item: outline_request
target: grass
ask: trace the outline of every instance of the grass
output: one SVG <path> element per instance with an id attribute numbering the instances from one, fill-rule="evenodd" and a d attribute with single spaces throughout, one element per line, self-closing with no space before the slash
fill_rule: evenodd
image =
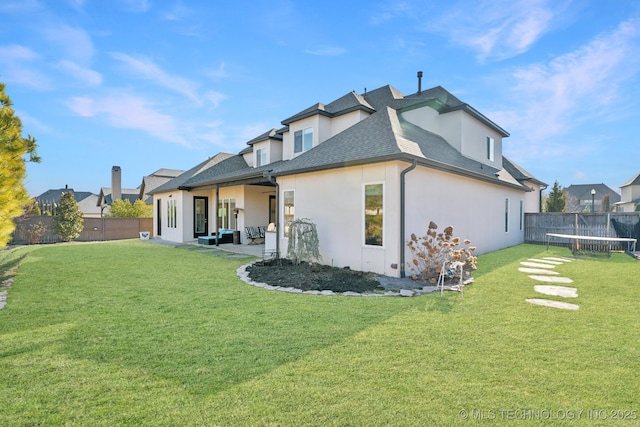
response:
<path id="1" fill-rule="evenodd" d="M 408 298 L 327 297 L 271 292 L 243 284 L 235 275 L 236 268 L 245 262 L 141 241 L 124 241 L 93 244 L 64 244 L 4 251 L 0 257 L 0 275 L 20 264 L 4 310 L 0 310 L 0 425 L 287 425 L 395 425 L 489 425 L 519 421 L 534 425 L 552 416 L 559 425 L 593 425 L 595 421 L 617 425 L 638 425 L 640 417 L 640 346 L 638 288 L 640 263 L 625 255 L 613 254 L 611 258 L 586 258 L 556 267 L 561 274 L 573 279 L 578 290 L 579 311 L 566 311 L 530 305 L 524 299 L 543 297 L 532 289 L 535 282 L 517 270 L 519 262 L 531 257 L 571 255 L 566 249 L 524 245 L 480 256 L 474 284 L 465 290 L 464 297 L 456 293 Z"/>

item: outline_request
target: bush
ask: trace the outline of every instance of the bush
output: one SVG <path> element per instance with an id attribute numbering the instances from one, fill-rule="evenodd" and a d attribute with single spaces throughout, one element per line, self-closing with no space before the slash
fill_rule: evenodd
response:
<path id="1" fill-rule="evenodd" d="M 477 268 L 477 258 L 471 254 L 477 249 L 468 244 L 472 243 L 466 238 L 462 243 L 466 246 L 462 246 L 460 237 L 453 237 L 453 226 L 446 227 L 442 233 L 436 233 L 437 226 L 432 220 L 424 237 L 418 237 L 412 233 L 411 239 L 407 244 L 411 252 L 412 260 L 405 265 L 413 273 L 411 278 L 435 285 L 444 268 L 444 275 L 446 279 L 451 280 L 457 279 L 461 282 Z"/>

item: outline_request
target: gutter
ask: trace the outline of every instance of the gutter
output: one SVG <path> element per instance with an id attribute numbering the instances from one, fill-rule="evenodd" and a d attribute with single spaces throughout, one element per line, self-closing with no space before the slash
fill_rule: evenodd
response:
<path id="1" fill-rule="evenodd" d="M 405 195 L 406 185 L 405 178 L 406 174 L 416 168 L 417 164 L 417 160 L 414 158 L 411 165 L 407 168 L 402 171 L 400 175 L 400 277 L 405 279 L 405 250 L 404 246 L 405 226 Z"/>

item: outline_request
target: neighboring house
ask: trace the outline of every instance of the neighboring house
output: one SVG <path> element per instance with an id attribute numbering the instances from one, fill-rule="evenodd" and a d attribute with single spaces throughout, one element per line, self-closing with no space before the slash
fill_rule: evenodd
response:
<path id="1" fill-rule="evenodd" d="M 283 128 L 271 130 L 248 142 L 248 147 L 236 155 L 220 154 L 151 192 L 154 198 L 154 234 L 165 240 L 183 242 L 214 233 L 221 228 L 240 230 L 243 244 L 248 242 L 244 227 L 276 224 L 276 246 L 283 255 L 287 253 L 288 225 L 294 219 L 309 218 L 317 225 L 322 263 L 396 277 L 405 275 L 404 266 L 409 254 L 407 243 L 412 233 L 424 236 L 430 221 L 435 221 L 440 231 L 452 224 L 456 236 L 469 239 L 481 254 L 524 242 L 524 212 L 540 212 L 540 192 L 547 185 L 502 156 L 503 138 L 510 136 L 506 131 L 476 110 L 440 87 L 405 96 L 389 85 L 363 94 L 349 93 L 328 104 L 318 103 L 282 121 Z"/>
<path id="2" fill-rule="evenodd" d="M 620 195 L 602 182 L 601 184 L 589 184 L 571 185 L 564 189 L 565 193 L 565 211 L 569 213 L 594 212 L 602 212 L 605 210 L 606 198 L 608 197 L 609 212 L 613 210 L 615 204 L 620 201 Z"/>
<path id="3" fill-rule="evenodd" d="M 621 186 L 621 196 L 620 200 L 616 205 L 619 212 L 633 212 L 637 210 L 640 205 L 640 173 L 638 173 L 627 182 Z"/>
<path id="4" fill-rule="evenodd" d="M 58 205 L 61 195 L 69 191 L 73 192 L 74 196 L 79 208 L 83 213 L 83 217 L 100 217 L 100 208 L 96 206 L 98 196 L 90 192 L 77 192 L 67 186 L 63 189 L 51 189 L 40 195 L 35 198 L 38 204 L 40 209 L 43 214 L 47 211 L 51 211 L 52 207 Z"/>
<path id="5" fill-rule="evenodd" d="M 142 200 L 147 204 L 153 204 L 153 197 L 148 193 L 183 173 L 185 171 L 179 170 L 162 168 L 149 175 L 143 177 L 141 185 L 139 187 L 139 193 L 138 198 Z"/>

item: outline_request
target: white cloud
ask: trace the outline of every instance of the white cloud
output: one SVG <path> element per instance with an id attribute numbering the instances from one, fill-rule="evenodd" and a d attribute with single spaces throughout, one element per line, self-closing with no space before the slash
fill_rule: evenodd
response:
<path id="1" fill-rule="evenodd" d="M 88 68 L 83 67 L 71 61 L 63 60 L 58 63 L 57 66 L 60 69 L 73 77 L 77 80 L 86 85 L 91 86 L 98 86 L 102 84 L 103 79 L 101 74 L 95 71 Z"/>
<path id="2" fill-rule="evenodd" d="M 69 58 L 84 64 L 89 63 L 95 52 L 91 38 L 83 29 L 73 28 L 67 25 L 61 25 L 59 26 L 50 26 L 43 28 L 42 33 L 47 41 L 57 46 L 62 50 L 62 54 L 65 58 Z"/>
<path id="3" fill-rule="evenodd" d="M 213 106 L 217 108 L 222 100 L 226 99 L 228 97 L 224 94 L 219 92 L 211 91 L 207 91 L 204 96 Z"/>
<path id="4" fill-rule="evenodd" d="M 481 2 L 458 4 L 455 9 L 443 16 L 435 19 L 433 27 L 436 31 L 444 33 L 456 44 L 470 47 L 477 51 L 478 60 L 493 59 L 506 59 L 520 54 L 527 51 L 543 34 L 549 30 L 553 20 L 564 7 L 563 2 L 552 2 L 545 0 L 486 0 Z"/>
<path id="5" fill-rule="evenodd" d="M 316 49 L 305 50 L 305 53 L 318 56 L 339 56 L 344 54 L 348 51 L 345 49 L 340 47 L 328 46 L 324 46 Z"/>
<path id="6" fill-rule="evenodd" d="M 526 149 L 528 157 L 561 150 L 553 140 L 582 125 L 588 124 L 597 118 L 601 121 L 608 120 L 608 116 L 620 113 L 612 112 L 611 106 L 625 98 L 629 89 L 625 86 L 630 79 L 640 74 L 640 19 L 632 19 L 622 23 L 612 32 L 602 34 L 576 51 L 557 57 L 546 63 L 540 63 L 517 69 L 513 74 L 513 84 L 505 83 L 505 87 L 514 87 L 511 96 L 515 99 L 511 110 L 491 113 L 498 123 L 520 135 L 519 140 L 527 142 Z M 563 148 L 574 150 L 590 150 L 584 142 Z"/>
<path id="7" fill-rule="evenodd" d="M 145 99 L 122 92 L 117 92 L 98 99 L 83 97 L 75 97 L 64 104 L 73 112 L 82 117 L 96 117 L 105 118 L 109 124 L 115 127 L 140 130 L 163 140 L 182 145 L 188 145 L 178 128 L 176 120 L 171 116 L 157 112 Z"/>
<path id="8" fill-rule="evenodd" d="M 123 63 L 131 73 L 141 78 L 149 80 L 160 86 L 186 96 L 194 100 L 198 100 L 198 92 L 199 84 L 188 79 L 168 74 L 153 62 L 145 58 L 136 58 L 129 55 L 117 52 L 114 52 L 110 55 L 115 59 Z"/>
<path id="9" fill-rule="evenodd" d="M 6 83 L 10 83 L 24 86 L 39 90 L 48 90 L 52 88 L 52 81 L 41 71 L 40 56 L 30 48 L 19 45 L 10 45 L 8 46 L 0 46 L 0 64 L 2 68 L 1 78 Z"/>

